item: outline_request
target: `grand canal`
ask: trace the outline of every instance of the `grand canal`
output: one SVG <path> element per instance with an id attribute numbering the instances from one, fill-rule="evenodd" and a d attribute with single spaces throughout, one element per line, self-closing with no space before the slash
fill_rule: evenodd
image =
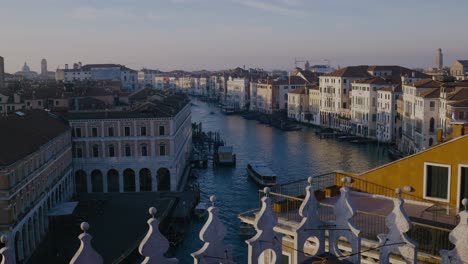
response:
<path id="1" fill-rule="evenodd" d="M 235 168 L 210 168 L 200 171 L 199 183 L 202 193 L 202 201 L 207 201 L 210 195 L 214 195 L 218 198 L 216 204 L 220 209 L 220 216 L 228 231 L 224 242 L 233 246 L 233 255 L 235 263 L 246 263 L 247 249 L 245 238 L 238 235 L 238 229 L 240 221 L 237 217 L 239 213 L 258 207 L 258 186 L 248 178 L 245 169 L 249 161 L 264 161 L 279 175 L 278 183 L 285 183 L 336 170 L 341 170 L 349 172 L 361 172 L 386 163 L 390 161 L 384 149 L 372 144 L 366 145 L 357 145 L 332 139 L 326 139 L 320 140 L 314 133 L 314 128 L 304 127 L 302 131 L 292 132 L 284 132 L 275 128 L 253 121 L 244 119 L 240 116 L 228 116 L 221 114 L 215 105 L 210 105 L 194 99 L 192 109 L 192 122 L 202 122 L 204 131 L 219 132 L 228 145 L 232 145 L 237 156 L 237 164 Z M 199 238 L 199 232 L 205 221 L 193 220 L 190 225 L 188 234 L 184 242 L 177 247 L 176 254 L 181 263 L 193 263 L 190 253 L 199 249 L 203 245 Z M 215 114 L 210 114 L 211 110 Z"/>

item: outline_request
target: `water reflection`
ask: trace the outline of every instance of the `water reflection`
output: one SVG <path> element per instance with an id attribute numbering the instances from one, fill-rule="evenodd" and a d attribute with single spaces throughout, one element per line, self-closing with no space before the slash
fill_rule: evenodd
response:
<path id="1" fill-rule="evenodd" d="M 229 232 L 225 243 L 233 245 L 233 251 L 234 260 L 238 263 L 246 263 L 247 248 L 244 237 L 238 236 L 238 227 L 240 222 L 237 217 L 238 213 L 258 207 L 258 187 L 247 176 L 245 169 L 249 161 L 261 160 L 267 163 L 279 176 L 278 182 L 284 183 L 335 170 L 342 170 L 350 172 L 361 172 L 388 162 L 388 157 L 374 145 L 356 145 L 331 139 L 321 140 L 315 136 L 313 128 L 304 127 L 303 131 L 289 132 L 284 132 L 252 120 L 246 120 L 239 116 L 224 116 L 215 106 L 194 100 L 196 106 L 192 106 L 192 121 L 197 122 L 203 122 L 203 130 L 219 131 L 227 144 L 232 145 L 237 155 L 237 166 L 233 168 L 218 168 L 201 171 L 199 180 L 202 191 L 202 199 L 207 200 L 209 195 L 216 194 L 220 211 L 220 217 Z M 176 253 L 181 263 L 192 263 L 190 253 L 198 249 L 203 245 L 197 236 L 204 222 L 192 221 L 187 238 L 177 249 Z M 215 114 L 209 114 L 212 110 Z"/>

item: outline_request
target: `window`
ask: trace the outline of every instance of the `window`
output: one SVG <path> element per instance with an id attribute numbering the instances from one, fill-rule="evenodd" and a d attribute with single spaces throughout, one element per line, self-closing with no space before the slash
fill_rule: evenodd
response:
<path id="1" fill-rule="evenodd" d="M 165 126 L 159 126 L 159 134 L 160 136 L 165 135 Z"/>
<path id="2" fill-rule="evenodd" d="M 93 137 L 97 137 L 98 135 L 98 131 L 97 127 L 93 127 L 92 130 L 92 135 Z"/>
<path id="3" fill-rule="evenodd" d="M 159 150 L 160 156 L 165 156 L 166 154 L 166 148 L 165 144 L 161 144 L 159 147 Z"/>
<path id="4" fill-rule="evenodd" d="M 98 156 L 99 158 L 99 146 L 95 144 L 96 145 L 93 145 L 92 149 L 93 157 L 97 158 Z"/>
<path id="5" fill-rule="evenodd" d="M 114 128 L 112 127 L 108 127 L 108 135 L 109 137 L 113 137 L 114 135 Z"/>
<path id="6" fill-rule="evenodd" d="M 82 158 L 83 156 L 83 151 L 81 147 L 77 147 L 76 150 L 76 158 Z"/>
<path id="7" fill-rule="evenodd" d="M 76 137 L 82 137 L 81 130 L 81 128 L 75 128 L 75 133 Z"/>
<path id="8" fill-rule="evenodd" d="M 346 95 L 346 89 L 343 89 L 343 94 Z"/>
<path id="9" fill-rule="evenodd" d="M 140 135 L 142 136 L 146 136 L 146 128 L 147 127 L 143 126 L 141 127 L 140 128 Z"/>
<path id="10" fill-rule="evenodd" d="M 425 163 L 425 167 L 424 172 L 425 170 L 424 187 L 424 198 L 438 200 L 447 201 L 449 200 L 450 186 L 450 166 L 446 165 L 437 164 L 429 163 Z"/>
<path id="11" fill-rule="evenodd" d="M 142 145 L 141 146 L 141 156 L 148 156 L 147 150 L 147 146 L 148 145 L 144 144 Z"/>
<path id="12" fill-rule="evenodd" d="M 109 155 L 109 157 L 115 157 L 115 149 L 114 145 L 109 145 L 108 149 Z"/>
<path id="13" fill-rule="evenodd" d="M 459 119 L 462 120 L 464 119 L 464 112 L 459 112 Z"/>
<path id="14" fill-rule="evenodd" d="M 130 157 L 131 155 L 131 148 L 129 144 L 125 145 L 125 155 L 126 157 Z"/>
<path id="15" fill-rule="evenodd" d="M 130 127 L 126 126 L 125 128 L 124 126 L 124 135 L 126 136 L 130 136 L 131 135 L 130 131 Z"/>
<path id="16" fill-rule="evenodd" d="M 55 105 L 59 105 L 59 101 L 55 101 Z"/>

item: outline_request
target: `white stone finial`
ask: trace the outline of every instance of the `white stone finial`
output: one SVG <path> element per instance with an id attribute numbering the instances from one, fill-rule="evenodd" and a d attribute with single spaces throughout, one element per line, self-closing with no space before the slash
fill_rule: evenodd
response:
<path id="1" fill-rule="evenodd" d="M 394 208 L 390 214 L 386 218 L 386 225 L 389 230 L 388 234 L 382 234 L 378 235 L 379 243 L 381 247 L 379 251 L 380 254 L 379 259 L 379 263 L 386 264 L 390 263 L 389 257 L 392 252 L 398 252 L 406 261 L 406 263 L 417 263 L 417 249 L 418 245 L 406 234 L 410 229 L 412 224 L 404 208 L 404 200 L 400 198 L 396 198 L 394 201 Z M 396 192 L 401 194 L 401 189 L 397 187 Z"/>
<path id="2" fill-rule="evenodd" d="M 159 228 L 159 221 L 155 217 L 156 212 L 156 208 L 152 207 L 149 210 L 151 217 L 147 222 L 149 226 L 149 229 L 145 237 L 140 244 L 138 249 L 140 254 L 145 257 L 144 261 L 141 263 L 154 263 L 169 264 L 178 263 L 178 259 L 167 259 L 164 255 L 169 247 L 169 243 L 167 239 L 160 233 Z"/>
<path id="3" fill-rule="evenodd" d="M 80 225 L 81 230 L 86 233 L 86 232 L 89 228 L 89 224 L 86 222 L 82 222 Z"/>
<path id="4" fill-rule="evenodd" d="M 216 201 L 216 197 L 217 196 L 214 195 L 210 196 L 210 203 L 211 201 L 213 208 Z"/>
<path id="5" fill-rule="evenodd" d="M 308 177 L 307 181 L 309 184 L 309 186 L 312 186 L 313 181 L 313 177 L 311 176 L 309 177 Z"/>
<path id="6" fill-rule="evenodd" d="M 277 215 L 273 211 L 271 203 L 271 199 L 267 196 L 261 198 L 261 208 L 259 212 L 258 212 L 254 221 L 254 226 L 256 231 L 256 235 L 245 242 L 248 244 L 248 264 L 257 264 L 259 260 L 260 255 L 266 250 L 271 249 L 275 253 L 278 264 L 282 253 L 282 234 L 274 231 L 274 227 L 276 226 L 278 222 Z M 265 193 L 270 193 L 270 188 L 266 187 L 264 189 Z"/>
<path id="7" fill-rule="evenodd" d="M 264 187 L 264 191 L 267 196 L 269 195 L 271 191 L 270 187 Z"/>
<path id="8" fill-rule="evenodd" d="M 14 253 L 8 245 L 8 240 L 9 240 L 7 235 L 3 235 L 0 237 L 0 241 L 4 244 L 5 244 L 5 247 L 1 248 L 0 251 L 0 255 L 2 256 L 2 260 L 1 264 L 13 264 L 15 263 L 14 258 Z"/>
<path id="9" fill-rule="evenodd" d="M 84 232 L 78 236 L 80 242 L 80 246 L 78 250 L 75 254 L 69 264 L 88 264 L 86 263 L 98 264 L 103 263 L 103 259 L 93 248 L 91 244 L 92 236 L 86 232 L 89 228 L 89 224 L 87 222 L 83 222 L 79 225 Z"/>
<path id="10" fill-rule="evenodd" d="M 155 218 L 157 211 L 158 210 L 154 207 L 150 207 L 149 210 L 149 214 L 153 217 L 151 218 Z"/>
<path id="11" fill-rule="evenodd" d="M 465 209 L 466 210 L 468 210 L 467 206 L 468 208 L 468 198 L 463 198 L 461 202 Z"/>
<path id="12" fill-rule="evenodd" d="M 303 218 L 295 230 L 294 241 L 294 248 L 303 249 L 309 238 L 315 238 L 316 246 L 312 255 L 320 255 L 325 253 L 325 233 L 326 229 L 322 227 L 326 224 L 320 220 L 319 213 L 319 204 L 315 196 L 314 190 L 312 186 L 306 186 L 306 195 L 299 209 L 299 214 Z M 303 251 L 295 250 L 293 259 L 295 259 L 297 263 L 305 263 L 306 260 L 310 258 L 310 254 L 305 254 Z"/>
<path id="13" fill-rule="evenodd" d="M 468 263 L 468 211 L 466 210 L 459 213 L 460 223 L 450 232 L 449 237 L 450 242 L 456 246 L 453 250 L 441 250 L 440 253 L 442 259 L 442 263 L 446 263 L 461 264 Z"/>
<path id="14" fill-rule="evenodd" d="M 406 192 L 412 192 L 413 190 L 414 189 L 410 186 L 407 185 L 403 187 L 403 190 Z"/>
<path id="15" fill-rule="evenodd" d="M 201 230 L 199 235 L 201 240 L 206 243 L 197 251 L 191 254 L 194 259 L 194 264 L 209 264 L 228 263 L 232 260 L 231 253 L 231 246 L 224 246 L 224 239 L 227 232 L 225 227 L 219 219 L 219 209 L 213 206 L 208 209 L 208 218 L 206 222 Z M 214 195 L 210 197 L 210 201 L 214 203 L 216 199 Z"/>
<path id="16" fill-rule="evenodd" d="M 344 184 L 348 183 L 348 178 L 347 177 L 343 177 L 341 180 L 342 183 Z"/>
<path id="17" fill-rule="evenodd" d="M 361 256 L 359 252 L 361 251 L 361 232 L 359 227 L 354 224 L 351 220 L 355 213 L 354 205 L 353 206 L 349 197 L 349 187 L 342 187 L 340 190 L 341 194 L 339 198 L 334 207 L 335 220 L 334 225 L 329 231 L 329 251 L 333 254 L 338 257 L 342 257 L 343 256 L 342 252 L 339 248 L 339 237 L 345 237 L 348 241 L 350 243 L 353 255 L 346 259 L 350 261 L 350 262 L 359 264 L 361 260 Z"/>

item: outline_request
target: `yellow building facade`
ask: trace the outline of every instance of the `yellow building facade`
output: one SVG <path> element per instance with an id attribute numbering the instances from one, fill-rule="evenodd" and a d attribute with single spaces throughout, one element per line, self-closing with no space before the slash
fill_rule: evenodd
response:
<path id="1" fill-rule="evenodd" d="M 377 185 L 392 189 L 399 188 L 408 190 L 411 189 L 411 195 L 416 196 L 427 202 L 448 205 L 452 207 L 460 207 L 462 198 L 468 198 L 468 135 L 464 135 L 426 150 L 374 169 L 358 175 L 352 175 L 356 178 Z"/>

